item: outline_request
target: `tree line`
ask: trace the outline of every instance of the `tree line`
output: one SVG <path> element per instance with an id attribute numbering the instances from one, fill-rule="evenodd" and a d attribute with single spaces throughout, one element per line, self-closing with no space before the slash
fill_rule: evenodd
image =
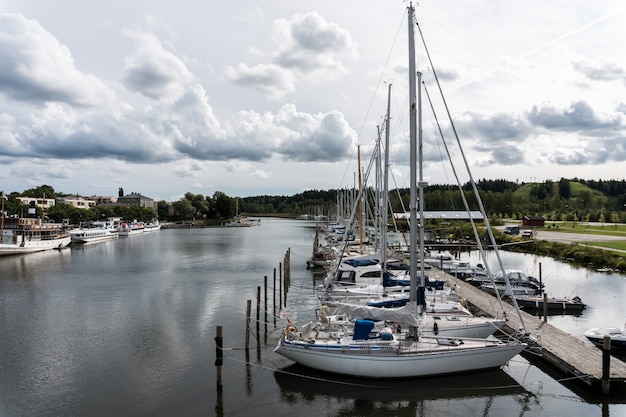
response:
<path id="1" fill-rule="evenodd" d="M 502 179 L 477 181 L 476 185 L 488 216 L 493 217 L 518 219 L 525 215 L 540 215 L 549 221 L 597 221 L 626 222 L 626 180 L 589 180 L 561 178 L 558 182 L 548 180 L 540 183 L 520 183 Z M 163 200 L 157 202 L 157 213 L 151 208 L 120 205 L 98 205 L 87 209 L 77 208 L 67 204 L 60 203 L 49 209 L 45 214 L 49 219 L 59 222 L 63 219 L 69 219 L 74 224 L 89 220 L 97 220 L 106 217 L 121 217 L 128 220 L 148 221 L 156 216 L 163 221 L 213 220 L 218 222 L 232 218 L 238 213 L 243 215 L 280 216 L 323 215 L 332 217 L 336 214 L 338 197 L 347 190 L 332 189 L 328 190 L 310 190 L 290 196 L 275 196 L 263 195 L 243 198 L 229 196 L 219 190 L 210 195 L 187 193 L 177 201 L 169 202 Z M 459 187 L 448 185 L 429 185 L 425 190 L 424 204 L 426 210 L 464 210 L 463 196 L 468 203 L 470 210 L 479 210 L 478 203 L 474 197 L 471 184 L 467 183 Z M 68 194 L 57 193 L 49 184 L 19 192 L 15 192 L 5 195 L 5 214 L 10 215 L 19 215 L 26 212 L 27 207 L 18 200 L 18 196 L 57 198 Z M 394 212 L 408 211 L 410 193 L 408 189 L 396 189 L 389 192 L 389 204 Z M 374 204 L 373 190 L 368 189 L 366 195 L 370 204 Z"/>

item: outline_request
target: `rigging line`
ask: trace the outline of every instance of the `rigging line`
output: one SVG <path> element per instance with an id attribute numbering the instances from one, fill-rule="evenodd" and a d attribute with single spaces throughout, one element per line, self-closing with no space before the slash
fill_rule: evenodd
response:
<path id="1" fill-rule="evenodd" d="M 468 163 L 467 158 L 463 150 L 456 127 L 438 77 L 422 32 L 418 22 L 415 20 L 428 60 L 432 69 L 435 80 L 455 139 L 467 173 L 469 177 L 469 183 L 470 183 L 484 221 L 486 229 L 493 247 L 499 265 L 506 280 L 506 271 L 498 250 L 496 240 L 491 229 L 489 220 Z M 470 214 L 470 221 L 474 230 L 474 234 L 478 245 L 479 250 L 484 256 L 484 250 L 472 217 Z M 513 297 L 513 303 L 516 310 L 523 329 L 526 332 L 525 324 L 515 297 Z M 461 192 L 464 204 L 469 215 L 469 208 L 463 192 Z M 490 278 L 493 284 L 493 277 L 488 267 L 487 268 Z M 507 280 L 507 287 L 510 285 Z M 462 189 L 459 182 L 459 188 Z"/>
<path id="2" fill-rule="evenodd" d="M 359 141 L 361 137 L 367 121 L 378 91 L 383 79 L 383 75 L 388 67 L 392 52 L 396 44 L 402 27 L 403 27 L 404 21 L 405 12 L 403 10 L 402 18 L 391 47 L 388 54 L 384 65 L 373 93 L 365 115 L 360 127 L 359 131 L 357 135 L 357 141 Z M 340 184 L 346 179 L 347 173 L 349 169 L 349 165 L 347 165 L 342 178 Z M 354 149 L 350 156 L 349 160 L 352 161 L 354 156 Z"/>
<path id="3" fill-rule="evenodd" d="M 430 123 L 433 127 L 433 136 L 437 137 L 437 128 L 443 141 L 443 136 L 442 129 L 437 118 L 436 114 L 434 110 L 434 105 L 430 97 L 427 92 L 426 92 L 428 101 L 430 105 L 430 112 L 429 114 L 435 121 Z M 437 149 L 438 149 L 442 164 L 442 171 L 444 175 L 445 180 L 445 184 L 450 184 L 448 173 L 444 163 L 443 153 L 441 149 L 441 145 L 440 141 L 437 141 Z M 452 210 L 456 210 L 455 202 L 451 190 L 451 185 L 446 185 L 446 189 L 448 190 L 448 194 L 450 199 L 450 206 Z M 424 90 L 426 91 L 426 88 L 424 84 Z M 437 126 L 436 130 L 434 126 Z"/>
<path id="4" fill-rule="evenodd" d="M 451 165 L 451 168 L 459 189 L 462 201 L 469 218 L 477 245 L 483 259 L 486 259 L 484 249 L 473 218 L 471 214 L 468 202 L 464 193 L 455 167 L 452 161 L 449 149 L 435 111 L 433 105 L 430 94 L 424 82 L 422 82 L 423 87 L 425 92 L 437 125 L 439 129 L 439 133 L 446 152 Z M 481 207 L 481 211 L 486 225 L 489 231 L 488 220 L 475 185 L 472 180 L 477 201 Z M 498 292 L 496 292 L 496 297 L 502 311 L 504 311 L 503 302 Z M 488 265 L 485 265 L 492 284 L 495 286 L 494 280 Z M 520 313 L 518 313 L 523 328 L 525 329 L 524 323 Z M 500 264 L 504 275 L 505 272 L 500 261 Z M 458 145 L 460 149 L 460 143 L 457 136 Z M 441 91 L 441 87 L 439 86 L 442 97 L 445 100 Z M 466 163 L 466 168 L 469 173 L 469 168 Z M 426 47 L 425 43 L 422 37 L 425 49 Z M 449 122 L 453 123 L 451 117 Z M 461 148 L 461 154 L 464 155 Z M 492 242 L 496 245 L 492 238 Z M 433 67 L 433 74 L 435 71 Z"/>
<path id="5" fill-rule="evenodd" d="M 404 23 L 404 17 L 405 13 L 403 10 L 403 16 L 397 30 L 396 35 L 393 42 L 388 54 L 377 84 L 375 89 L 373 93 L 366 113 L 360 129 L 358 135 L 359 139 L 365 126 L 366 122 L 369 117 L 369 114 L 375 99 L 377 95 L 378 90 L 382 82 L 384 72 L 388 67 L 392 51 L 397 42 L 401 29 Z"/>

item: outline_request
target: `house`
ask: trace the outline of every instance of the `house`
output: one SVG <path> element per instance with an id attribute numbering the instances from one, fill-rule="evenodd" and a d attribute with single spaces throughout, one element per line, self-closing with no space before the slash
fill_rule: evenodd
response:
<path id="1" fill-rule="evenodd" d="M 522 222 L 523 226 L 534 227 L 543 227 L 545 223 L 545 220 L 543 216 L 538 216 L 524 215 L 523 218 Z"/>
<path id="2" fill-rule="evenodd" d="M 117 201 L 121 204 L 128 205 L 132 205 L 147 208 L 151 208 L 157 212 L 157 203 L 153 199 L 144 196 L 138 193 L 132 193 L 122 196 L 118 197 Z"/>
<path id="3" fill-rule="evenodd" d="M 88 209 L 91 207 L 96 205 L 96 202 L 81 196 L 75 195 L 77 196 L 71 196 L 59 197 L 58 200 L 59 203 L 65 203 L 77 208 Z"/>
<path id="4" fill-rule="evenodd" d="M 36 206 L 46 210 L 50 208 L 55 205 L 56 200 L 53 198 L 28 197 L 18 196 L 17 199 L 20 200 L 21 204 L 28 205 Z"/>

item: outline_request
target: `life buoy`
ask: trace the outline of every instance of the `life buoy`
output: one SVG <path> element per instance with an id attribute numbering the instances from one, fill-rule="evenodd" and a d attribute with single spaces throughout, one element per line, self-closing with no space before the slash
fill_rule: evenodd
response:
<path id="1" fill-rule="evenodd" d="M 297 328 L 293 325 L 288 325 L 285 330 L 285 334 L 287 334 L 291 332 L 295 333 L 297 332 Z"/>

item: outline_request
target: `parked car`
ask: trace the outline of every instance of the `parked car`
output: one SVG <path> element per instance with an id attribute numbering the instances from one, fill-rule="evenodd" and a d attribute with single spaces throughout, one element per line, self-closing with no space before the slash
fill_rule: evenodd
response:
<path id="1" fill-rule="evenodd" d="M 517 226 L 506 226 L 503 231 L 503 233 L 513 235 L 518 235 L 519 233 L 519 227 Z"/>
<path id="2" fill-rule="evenodd" d="M 523 230 L 522 233 L 521 237 L 524 238 L 532 238 L 533 236 L 533 231 L 531 230 Z"/>

